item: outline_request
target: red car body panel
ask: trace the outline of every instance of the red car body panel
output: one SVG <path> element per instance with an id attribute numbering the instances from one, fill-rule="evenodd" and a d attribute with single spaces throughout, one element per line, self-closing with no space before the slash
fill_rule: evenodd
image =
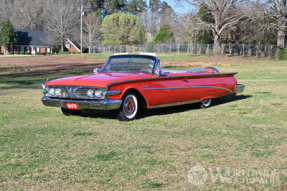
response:
<path id="1" fill-rule="evenodd" d="M 108 90 L 118 90 L 122 92 L 121 94 L 109 96 L 110 100 L 119 100 L 126 91 L 130 89 L 135 89 L 143 96 L 147 104 L 147 107 L 166 104 L 196 100 L 200 100 L 201 101 L 206 98 L 215 98 L 230 94 L 234 91 L 237 81 L 234 76 L 237 73 L 212 73 L 208 72 L 204 73 L 187 73 L 169 74 L 158 77 L 153 74 L 122 73 L 121 73 L 103 73 L 80 76 L 70 77 L 53 80 L 46 83 L 47 86 L 54 85 L 77 86 L 104 87 L 108 87 Z"/>

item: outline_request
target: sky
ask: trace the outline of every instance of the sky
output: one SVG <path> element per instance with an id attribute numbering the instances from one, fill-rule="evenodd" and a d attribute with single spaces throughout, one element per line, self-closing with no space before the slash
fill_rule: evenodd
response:
<path id="1" fill-rule="evenodd" d="M 173 0 L 164 0 L 165 1 L 176 11 L 174 12 L 181 13 L 187 13 L 188 11 L 186 7 L 188 6 L 186 3 L 186 6 L 179 6 L 176 4 L 178 3 Z M 148 0 L 148 4 L 149 2 L 149 0 Z M 160 0 L 162 1 L 164 1 L 162 0 Z"/>

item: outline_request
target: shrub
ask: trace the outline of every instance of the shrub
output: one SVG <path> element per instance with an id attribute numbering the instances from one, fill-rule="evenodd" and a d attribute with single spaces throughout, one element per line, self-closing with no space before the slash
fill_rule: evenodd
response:
<path id="1" fill-rule="evenodd" d="M 37 52 L 39 53 L 35 53 L 35 55 L 46 55 L 46 53 L 41 53 Z"/>
<path id="2" fill-rule="evenodd" d="M 172 43 L 175 39 L 175 38 L 171 29 L 169 25 L 168 24 L 160 26 L 160 29 L 156 35 L 153 41 L 151 42 L 155 44 L 163 43 L 167 40 L 171 41 Z"/>
<path id="3" fill-rule="evenodd" d="M 206 52 L 206 53 L 208 56 L 212 56 L 213 54 L 212 49 L 209 48 Z"/>
<path id="4" fill-rule="evenodd" d="M 279 58 L 281 60 L 287 60 L 287 48 L 283 48 L 281 51 Z"/>
<path id="5" fill-rule="evenodd" d="M 71 52 L 65 51 L 61 52 L 63 51 L 60 51 L 56 54 L 63 54 L 63 55 L 67 54 L 71 54 Z"/>
<path id="6" fill-rule="evenodd" d="M 9 52 L 9 54 L 14 54 L 14 52 Z"/>
<path id="7" fill-rule="evenodd" d="M 52 51 L 56 53 L 58 53 L 61 49 L 61 45 L 53 45 L 52 47 Z"/>
<path id="8" fill-rule="evenodd" d="M 14 54 L 20 54 L 20 52 L 19 51 L 15 51 Z"/>
<path id="9" fill-rule="evenodd" d="M 20 52 L 21 55 L 25 54 L 23 53 L 25 52 Z"/>
<path id="10" fill-rule="evenodd" d="M 89 53 L 89 48 L 85 47 L 84 49 L 83 47 L 83 53 Z"/>
<path id="11" fill-rule="evenodd" d="M 151 43 L 147 45 L 146 46 L 146 51 L 149 52 L 155 52 L 155 44 L 151 44 Z"/>

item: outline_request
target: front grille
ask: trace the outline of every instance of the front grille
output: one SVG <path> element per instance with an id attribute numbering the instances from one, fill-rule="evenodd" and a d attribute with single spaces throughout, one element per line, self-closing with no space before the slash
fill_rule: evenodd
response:
<path id="1" fill-rule="evenodd" d="M 68 98 L 85 99 L 104 99 L 104 97 L 98 98 L 95 97 L 95 92 L 99 90 L 103 91 L 104 93 L 105 89 L 106 88 L 94 87 L 82 87 L 64 86 L 47 86 L 48 90 L 48 91 L 53 88 L 54 89 L 61 89 L 61 93 L 62 92 L 64 93 L 60 96 L 50 95 L 47 93 L 46 95 L 50 97 L 64 98 Z M 88 96 L 87 93 L 89 90 L 93 90 L 93 97 Z"/>
<path id="2" fill-rule="evenodd" d="M 75 97 L 80 98 L 92 98 L 87 95 L 87 91 L 88 91 L 92 88 L 79 88 L 75 90 L 74 95 Z"/>

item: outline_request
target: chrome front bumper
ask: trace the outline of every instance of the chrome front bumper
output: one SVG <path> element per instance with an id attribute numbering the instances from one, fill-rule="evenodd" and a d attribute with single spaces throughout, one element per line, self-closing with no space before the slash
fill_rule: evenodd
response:
<path id="1" fill-rule="evenodd" d="M 122 102 L 122 100 L 112 100 L 94 101 L 90 101 L 72 100 L 56 99 L 52 99 L 47 97 L 43 97 L 42 99 L 42 103 L 46 106 L 57 107 L 65 108 L 67 109 L 66 103 L 76 103 L 78 107 L 79 110 L 91 109 L 92 110 L 111 110 L 118 109 L 120 106 Z"/>
<path id="2" fill-rule="evenodd" d="M 243 84 L 237 84 L 235 90 L 234 89 L 234 94 L 241 93 L 244 91 L 245 85 Z"/>

